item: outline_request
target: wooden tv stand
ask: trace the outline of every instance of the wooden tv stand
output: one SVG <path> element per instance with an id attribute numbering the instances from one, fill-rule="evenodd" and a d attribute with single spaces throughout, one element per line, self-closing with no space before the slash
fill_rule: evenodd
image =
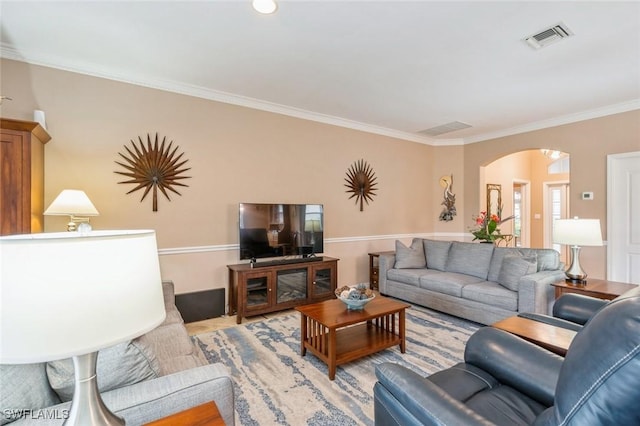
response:
<path id="1" fill-rule="evenodd" d="M 291 263 L 281 263 L 253 268 L 250 263 L 227 265 L 229 272 L 229 315 L 236 314 L 239 325 L 243 318 L 292 308 L 298 306 L 335 298 L 335 290 L 337 286 L 337 265 L 338 259 L 324 256 L 322 260 Z"/>

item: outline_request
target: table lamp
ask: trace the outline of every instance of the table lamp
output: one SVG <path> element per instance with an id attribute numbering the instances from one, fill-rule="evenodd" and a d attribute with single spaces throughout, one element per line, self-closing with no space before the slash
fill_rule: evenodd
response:
<path id="1" fill-rule="evenodd" d="M 78 190 L 65 189 L 61 192 L 45 211 L 43 215 L 63 215 L 70 216 L 70 220 L 67 226 L 67 231 L 74 231 L 78 230 L 83 232 L 87 232 L 91 230 L 89 223 L 89 217 L 99 215 L 99 213 L 84 191 Z"/>
<path id="2" fill-rule="evenodd" d="M 581 246 L 603 246 L 601 234 L 600 219 L 582 219 L 576 218 L 572 219 L 558 219 L 554 220 L 553 231 L 553 242 L 557 244 L 563 244 L 570 245 L 572 253 L 571 264 L 569 268 L 565 273 L 567 277 L 566 282 L 577 284 L 586 284 L 586 279 L 587 275 L 580 265 L 579 255 Z"/>
<path id="3" fill-rule="evenodd" d="M 101 425 L 124 424 L 124 420 L 111 412 L 103 402 L 97 386 L 96 365 L 98 350 L 135 338 L 153 329 L 164 321 L 165 314 L 155 232 L 147 230 L 131 231 L 94 231 L 84 235 L 74 232 L 31 234 L 0 237 L 0 364 L 23 364 L 44 362 L 73 357 L 75 388 L 70 412 L 65 425 Z M 69 258 L 75 263 L 69 267 Z"/>

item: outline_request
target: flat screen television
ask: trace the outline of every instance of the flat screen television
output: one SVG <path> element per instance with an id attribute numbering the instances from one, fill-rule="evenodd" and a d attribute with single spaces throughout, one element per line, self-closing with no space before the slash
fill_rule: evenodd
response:
<path id="1" fill-rule="evenodd" d="M 322 204 L 279 204 L 239 203 L 239 236 L 240 260 L 280 257 L 307 257 L 323 252 L 323 241 L 324 217 Z"/>

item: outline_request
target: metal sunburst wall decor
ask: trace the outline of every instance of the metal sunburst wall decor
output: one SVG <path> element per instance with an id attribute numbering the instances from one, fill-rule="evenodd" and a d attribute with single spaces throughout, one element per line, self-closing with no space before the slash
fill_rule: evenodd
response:
<path id="1" fill-rule="evenodd" d="M 172 150 L 173 140 L 166 145 L 166 136 L 159 145 L 157 132 L 153 144 L 148 133 L 146 146 L 140 136 L 137 143 L 131 140 L 131 149 L 125 145 L 124 148 L 128 155 L 118 153 L 127 163 L 114 161 L 119 165 L 125 168 L 127 172 L 114 171 L 118 174 L 129 177 L 129 180 L 118 182 L 120 184 L 136 184 L 134 188 L 126 193 L 129 194 L 144 188 L 141 203 L 151 190 L 153 198 L 152 209 L 155 213 L 158 209 L 157 194 L 158 188 L 170 202 L 168 191 L 181 195 L 173 186 L 189 187 L 179 181 L 191 177 L 181 175 L 191 168 L 181 168 L 188 160 L 181 160 L 184 153 L 177 154 L 178 148 L 177 144 Z"/>
<path id="2" fill-rule="evenodd" d="M 373 201 L 373 196 L 377 195 L 376 178 L 372 168 L 367 162 L 361 159 L 352 164 L 347 171 L 345 181 L 348 182 L 344 185 L 348 188 L 346 192 L 352 194 L 349 199 L 356 197 L 356 204 L 360 204 L 360 211 L 363 211 L 363 201 L 369 204 L 369 201 Z"/>

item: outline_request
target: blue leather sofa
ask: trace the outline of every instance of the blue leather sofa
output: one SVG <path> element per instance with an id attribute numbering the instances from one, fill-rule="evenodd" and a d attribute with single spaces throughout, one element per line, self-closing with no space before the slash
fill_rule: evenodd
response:
<path id="1" fill-rule="evenodd" d="M 376 425 L 620 425 L 640 425 L 640 305 L 640 289 L 634 289 L 608 303 L 603 303 L 578 332 L 564 358 L 556 355 L 504 331 L 488 327 L 482 328 L 472 335 L 465 349 L 464 362 L 424 378 L 400 365 L 385 363 L 376 368 L 377 382 L 374 387 Z"/>

